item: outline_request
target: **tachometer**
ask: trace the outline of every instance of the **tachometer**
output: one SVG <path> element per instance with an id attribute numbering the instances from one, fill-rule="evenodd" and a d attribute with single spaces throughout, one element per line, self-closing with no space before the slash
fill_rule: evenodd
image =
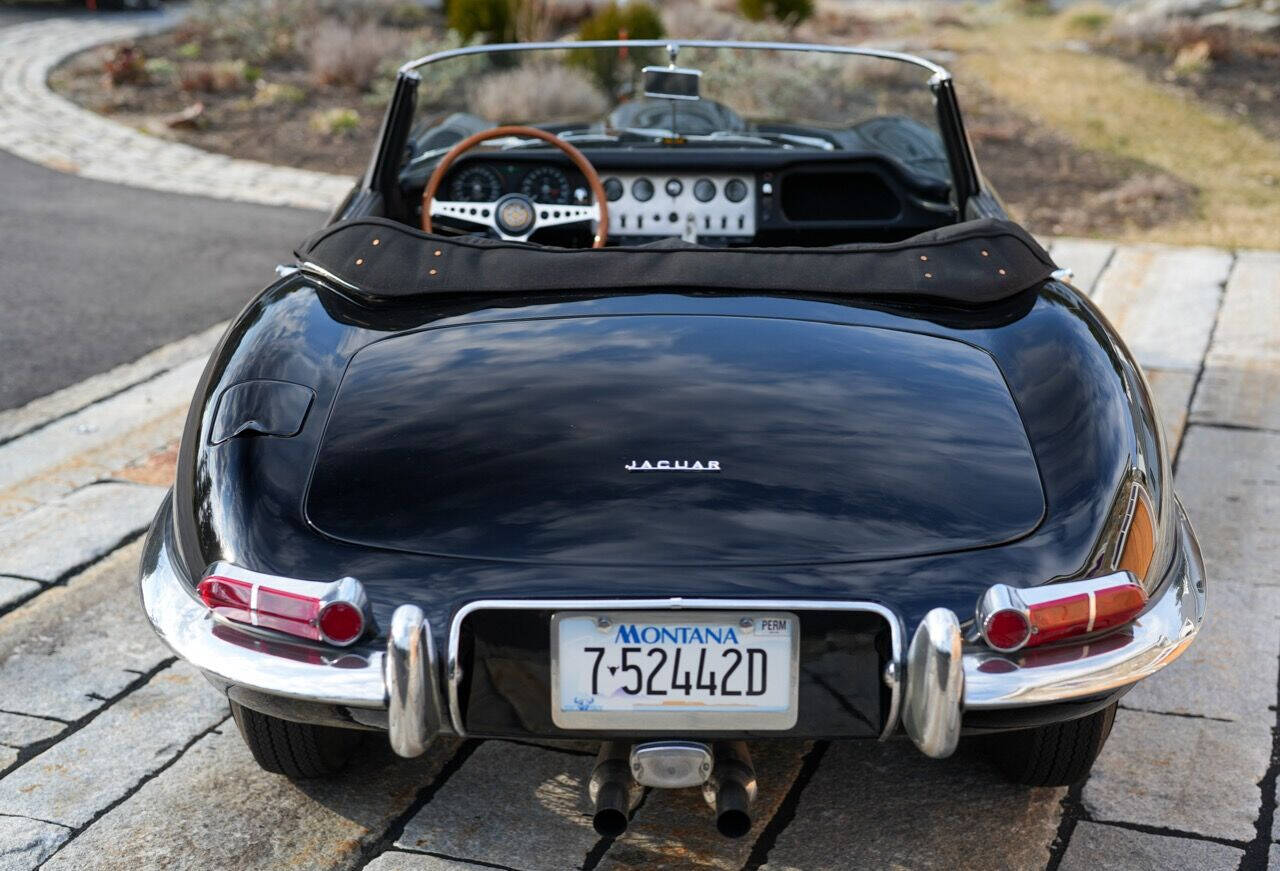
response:
<path id="1" fill-rule="evenodd" d="M 480 165 L 461 168 L 454 176 L 449 187 L 450 196 L 454 201 L 477 202 L 494 202 L 502 195 L 502 181 L 497 172 L 489 167 Z"/>
<path id="2" fill-rule="evenodd" d="M 525 177 L 521 185 L 521 192 L 538 203 L 553 204 L 569 204 L 571 194 L 570 183 L 565 173 L 558 168 L 547 166 L 533 169 Z"/>

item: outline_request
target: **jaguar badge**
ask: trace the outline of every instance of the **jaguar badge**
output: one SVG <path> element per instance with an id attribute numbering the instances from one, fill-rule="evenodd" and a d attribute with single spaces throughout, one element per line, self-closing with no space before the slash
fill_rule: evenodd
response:
<path id="1" fill-rule="evenodd" d="M 629 472 L 721 472 L 721 466 L 719 460 L 659 460 L 655 461 L 645 460 L 640 461 L 632 460 L 623 467 Z"/>

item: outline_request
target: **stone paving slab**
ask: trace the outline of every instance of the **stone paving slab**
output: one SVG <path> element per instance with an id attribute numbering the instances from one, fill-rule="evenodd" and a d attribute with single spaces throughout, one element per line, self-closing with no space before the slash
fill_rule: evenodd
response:
<path id="1" fill-rule="evenodd" d="M 1131 823 L 1247 843 L 1254 838 L 1260 800 L 1258 784 L 1265 774 L 1270 761 L 1272 738 L 1269 726 L 1246 723 L 1228 723 L 1195 718 L 1122 711 L 1117 715 L 1113 731 L 1083 790 L 1082 801 L 1094 820 Z"/>
<path id="2" fill-rule="evenodd" d="M 140 541 L 120 550 L 70 580 L 65 587 L 55 587 L 0 618 L 0 710 L 72 721 L 91 713 L 172 655 L 153 633 L 137 602 L 136 573 L 141 551 Z"/>
<path id="3" fill-rule="evenodd" d="M 1196 381 L 1195 373 L 1148 368 L 1144 372 L 1149 385 L 1156 410 L 1164 429 L 1170 457 L 1175 456 L 1184 433 L 1190 401 Z"/>
<path id="4" fill-rule="evenodd" d="M 561 871 L 582 866 L 585 856 L 600 840 L 593 830 L 586 787 L 593 761 L 588 758 L 512 743 L 493 741 L 481 744 L 435 795 L 406 825 L 395 846 L 407 850 L 420 850 L 450 858 L 461 858 L 530 871 Z"/>
<path id="5" fill-rule="evenodd" d="M 42 586 L 38 583 L 28 579 L 0 576 L 0 611 L 17 602 L 26 598 L 38 591 Z M 0 554 L 0 561 L 4 556 Z"/>
<path id="6" fill-rule="evenodd" d="M 1201 387 L 1197 392 L 1192 418 L 1197 421 L 1280 430 L 1280 252 L 1239 252 L 1235 263 L 1207 357 Z"/>
<path id="7" fill-rule="evenodd" d="M 0 871 L 28 871 L 37 867 L 70 836 L 72 830 L 55 824 L 17 817 L 0 816 Z"/>
<path id="8" fill-rule="evenodd" d="M 1177 472 L 1177 488 L 1201 543 L 1209 575 L 1209 619 L 1215 619 L 1214 592 L 1221 587 L 1246 584 L 1280 585 L 1280 433 L 1260 432 L 1193 426 L 1187 434 Z"/>
<path id="9" fill-rule="evenodd" d="M 98 16 L 72 19 L 51 19 L 0 29 L 0 148 L 54 169 L 94 179 L 171 192 L 266 204 L 329 210 L 340 201 L 354 183 L 352 178 L 226 157 L 150 136 L 84 109 L 53 93 L 45 83 L 51 70 L 67 56 L 100 43 L 129 38 L 172 25 L 173 17 L 153 14 L 118 15 L 108 18 Z"/>
<path id="10" fill-rule="evenodd" d="M 0 526 L 0 573 L 52 582 L 116 549 L 121 542 L 145 529 L 153 517 L 166 492 L 164 488 L 126 483 L 103 483 L 86 487 L 41 506 Z M 50 532 L 57 530 L 57 547 L 50 547 Z"/>
<path id="11" fill-rule="evenodd" d="M 1098 868 L 1113 867 L 1134 871 L 1166 871 L 1170 869 L 1195 869 L 1199 871 L 1236 871 L 1243 856 L 1242 850 L 1205 840 L 1171 837 L 1083 821 L 1076 825 L 1059 871 L 1093 871 Z"/>
<path id="12" fill-rule="evenodd" d="M 1228 251 L 1206 248 L 1179 248 L 1151 245 L 1121 246 L 1098 283 L 1093 298 L 1117 330 L 1142 366 L 1192 372 L 1199 371 L 1216 318 L 1222 289 L 1232 265 L 1232 256 Z"/>
<path id="13" fill-rule="evenodd" d="M 0 711 L 0 743 L 17 749 L 55 736 L 67 727 L 64 723 L 48 719 Z"/>
<path id="14" fill-rule="evenodd" d="M 409 853 L 397 851 L 390 851 L 378 857 L 365 866 L 365 871 L 475 871 L 492 866 L 477 865 L 472 863 L 441 858 L 419 853 Z"/>
<path id="15" fill-rule="evenodd" d="M 457 741 L 437 741 L 426 755 L 413 760 L 400 759 L 381 746 L 368 750 L 340 779 L 295 782 L 259 770 L 231 720 L 197 742 L 173 765 L 92 825 L 43 867 L 48 871 L 80 871 L 154 867 L 174 871 L 275 869 L 294 868 L 319 871 L 360 867 L 362 851 L 378 839 L 397 816 L 403 813 L 457 748 Z"/>
<path id="16" fill-rule="evenodd" d="M 651 790 L 634 817 L 626 833 L 614 842 L 598 867 L 602 871 L 653 871 L 691 868 L 736 871 L 744 865 L 761 833 L 787 794 L 811 745 L 807 741 L 758 742 L 751 748 L 757 775 L 758 793 L 752 812 L 754 823 L 752 830 L 740 839 L 727 840 L 714 827 L 714 814 L 703 798 L 700 789 L 670 790 Z"/>
<path id="17" fill-rule="evenodd" d="M 179 753 L 185 745 L 229 716 L 225 698 L 215 691 L 193 667 L 179 662 L 104 711 L 83 728 L 23 764 L 0 781 L 0 813 L 25 816 L 75 828 L 82 827 Z"/>
<path id="18" fill-rule="evenodd" d="M 104 477 L 112 471 L 165 446 L 180 435 L 190 401 L 206 361 L 198 357 L 160 375 L 0 446 L 0 522 L 31 510 Z"/>
<path id="19" fill-rule="evenodd" d="M 1060 267 L 1070 268 L 1074 273 L 1071 283 L 1087 295 L 1092 295 L 1099 278 L 1114 254 L 1116 247 L 1114 243 L 1088 239 L 1059 238 L 1054 240 L 1050 248 L 1051 256 Z"/>
<path id="20" fill-rule="evenodd" d="M 799 800 L 794 821 L 780 833 L 764 867 L 769 871 L 845 871 L 852 868 L 950 869 L 973 867 L 975 855 L 984 857 L 983 866 L 1017 869 L 1044 867 L 1057 831 L 1064 789 L 1029 789 L 1006 784 L 986 762 L 965 748 L 948 760 L 928 760 L 906 741 L 883 744 L 851 741 L 832 744 Z M 999 845 L 1000 861 L 992 860 L 994 845 Z"/>
<path id="21" fill-rule="evenodd" d="M 1185 714 L 1267 726 L 1274 722 L 1278 658 L 1280 654 L 1280 590 L 1274 587 L 1218 584 L 1211 559 L 1207 567 L 1210 580 L 1209 610 L 1199 637 L 1181 656 L 1152 679 L 1141 682 L 1121 700 L 1124 707 L 1154 712 Z"/>

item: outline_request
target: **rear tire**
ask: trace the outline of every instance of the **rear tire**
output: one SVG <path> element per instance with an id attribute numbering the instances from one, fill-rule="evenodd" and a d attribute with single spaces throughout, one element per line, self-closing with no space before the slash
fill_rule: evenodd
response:
<path id="1" fill-rule="evenodd" d="M 997 768 L 1012 782 L 1029 786 L 1068 786 L 1082 781 L 1087 777 L 1111 730 L 1118 703 L 1113 703 L 1102 710 L 1080 719 L 1046 725 L 1031 729 L 995 735 L 988 738 L 987 753 Z"/>
<path id="2" fill-rule="evenodd" d="M 330 776 L 342 770 L 350 760 L 365 735 L 362 731 L 294 722 L 267 715 L 231 702 L 232 715 L 245 742 L 259 766 L 266 771 L 297 780 Z"/>

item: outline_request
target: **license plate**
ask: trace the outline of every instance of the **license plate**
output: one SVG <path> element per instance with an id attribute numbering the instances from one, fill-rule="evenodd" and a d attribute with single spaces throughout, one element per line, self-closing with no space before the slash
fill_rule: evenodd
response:
<path id="1" fill-rule="evenodd" d="M 671 611 L 667 612 L 558 612 L 551 620 L 552 720 L 558 727 L 570 729 L 748 730 L 789 729 L 795 725 L 798 712 L 799 619 L 793 613 Z"/>

